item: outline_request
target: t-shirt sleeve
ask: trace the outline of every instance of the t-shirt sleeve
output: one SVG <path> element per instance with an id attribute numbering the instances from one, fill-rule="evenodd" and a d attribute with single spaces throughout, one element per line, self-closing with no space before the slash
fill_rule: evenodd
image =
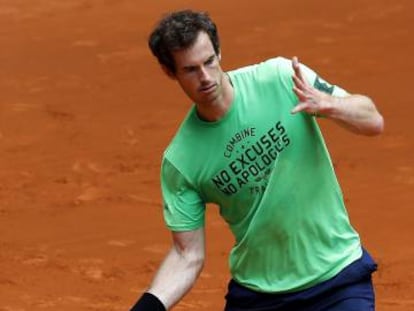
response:
<path id="1" fill-rule="evenodd" d="M 173 231 L 188 231 L 195 230 L 204 226 L 205 218 L 205 203 L 195 189 L 172 163 L 168 159 L 164 158 L 162 163 L 161 172 L 161 187 L 163 199 L 163 213 L 165 222 L 168 228 Z"/>
<path id="2" fill-rule="evenodd" d="M 314 71 L 305 65 L 304 64 L 300 64 L 301 70 L 303 75 L 307 82 L 317 89 L 328 94 L 339 97 L 344 97 L 349 95 L 349 93 L 338 85 L 331 84 L 323 79 Z"/>
<path id="3" fill-rule="evenodd" d="M 328 94 L 339 97 L 344 97 L 350 95 L 346 90 L 337 85 L 331 84 L 323 79 L 313 70 L 304 64 L 300 63 L 301 70 L 304 77 L 306 81 L 317 89 Z M 292 61 L 283 57 L 278 57 L 267 61 L 268 64 L 277 68 L 278 75 L 284 85 L 288 86 L 292 85 L 292 78 L 293 74 Z"/>

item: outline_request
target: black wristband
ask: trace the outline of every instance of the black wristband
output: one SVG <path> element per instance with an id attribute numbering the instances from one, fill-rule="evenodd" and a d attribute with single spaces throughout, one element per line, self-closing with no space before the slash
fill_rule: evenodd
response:
<path id="1" fill-rule="evenodd" d="M 159 299 L 154 295 L 150 293 L 146 292 L 141 297 L 137 302 L 132 308 L 130 311 L 166 311 L 165 307 Z"/>

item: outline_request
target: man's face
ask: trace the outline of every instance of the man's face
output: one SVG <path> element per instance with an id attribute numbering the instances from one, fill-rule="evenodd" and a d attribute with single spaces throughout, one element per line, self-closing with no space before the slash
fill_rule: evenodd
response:
<path id="1" fill-rule="evenodd" d="M 203 105 L 208 104 L 213 104 L 216 99 L 221 95 L 223 90 L 222 83 L 224 74 L 221 68 L 220 63 L 219 55 L 216 54 L 209 36 L 204 32 L 200 32 L 194 44 L 190 47 L 186 49 L 173 52 L 176 68 L 176 72 L 174 77 L 178 82 L 187 96 L 197 104 Z"/>

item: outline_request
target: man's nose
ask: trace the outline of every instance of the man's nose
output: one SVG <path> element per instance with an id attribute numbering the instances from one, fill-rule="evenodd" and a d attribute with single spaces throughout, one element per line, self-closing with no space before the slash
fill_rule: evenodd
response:
<path id="1" fill-rule="evenodd" d="M 206 67 L 200 67 L 199 72 L 199 77 L 200 81 L 204 81 L 209 80 L 209 76 L 210 76 Z"/>

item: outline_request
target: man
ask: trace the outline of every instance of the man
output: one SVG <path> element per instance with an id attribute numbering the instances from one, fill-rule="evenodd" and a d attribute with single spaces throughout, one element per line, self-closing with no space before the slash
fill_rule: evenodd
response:
<path id="1" fill-rule="evenodd" d="M 328 84 L 294 57 L 291 61 L 280 57 L 225 73 L 220 66 L 220 47 L 216 26 L 206 13 L 185 10 L 172 13 L 163 18 L 155 28 L 149 39 L 149 46 L 166 74 L 176 81 L 194 104 L 164 154 L 161 176 L 165 221 L 172 233 L 173 244 L 150 286 L 131 310 L 169 310 L 188 292 L 196 280 L 203 266 L 205 251 L 204 220 L 206 203 L 216 203 L 235 237 L 235 243 L 230 256 L 231 279 L 226 300 L 225 311 L 245 310 L 269 311 L 278 310 L 374 310 L 374 295 L 371 278 L 376 265 L 361 245 L 359 236 L 350 223 L 332 164 L 316 120 L 316 116 L 329 119 L 357 134 L 376 135 L 383 131 L 383 120 L 372 101 L 366 96 L 349 94 L 341 88 Z"/>

